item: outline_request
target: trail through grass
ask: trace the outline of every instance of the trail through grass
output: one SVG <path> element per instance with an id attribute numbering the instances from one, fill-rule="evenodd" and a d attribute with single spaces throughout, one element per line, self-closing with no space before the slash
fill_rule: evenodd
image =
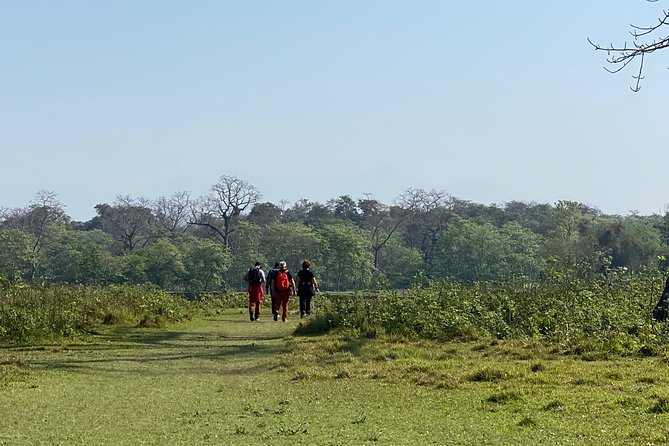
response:
<path id="1" fill-rule="evenodd" d="M 372 445 L 588 444 L 631 445 L 666 444 L 669 440 L 669 377 L 667 364 L 660 358 L 618 358 L 586 361 L 532 344 L 517 342 L 438 343 L 387 338 L 372 339 L 330 335 L 308 337 L 291 335 L 299 322 L 276 323 L 267 318 L 253 324 L 242 310 L 227 310 L 218 316 L 160 330 L 125 328 L 111 328 L 79 343 L 30 347 L 5 347 L 0 350 L 0 445 Z"/>

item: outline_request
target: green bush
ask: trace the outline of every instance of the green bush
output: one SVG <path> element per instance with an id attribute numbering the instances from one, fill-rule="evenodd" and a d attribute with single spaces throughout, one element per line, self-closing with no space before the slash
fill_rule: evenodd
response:
<path id="1" fill-rule="evenodd" d="M 300 332 L 311 333 L 317 330 L 347 329 L 360 334 L 380 330 L 389 334 L 443 340 L 472 340 L 484 337 L 503 339 L 531 338 L 558 345 L 565 351 L 580 353 L 602 352 L 617 354 L 661 354 L 669 337 L 668 324 L 656 324 L 649 316 L 650 309 L 661 293 L 662 277 L 649 273 L 637 275 L 614 274 L 586 280 L 578 277 L 561 276 L 559 281 L 554 281 L 494 284 L 483 282 L 467 284 L 455 281 L 434 281 L 420 284 L 405 292 L 394 291 L 358 293 L 352 296 L 321 296 L 317 317 L 306 323 Z"/>
<path id="2" fill-rule="evenodd" d="M 0 288 L 0 340 L 19 343 L 38 342 L 46 339 L 71 336 L 83 333 L 101 324 L 121 324 L 144 325 L 155 326 L 169 321 L 173 322 L 193 317 L 193 306 L 183 298 L 171 295 L 153 286 L 131 286 L 125 285 L 101 287 L 54 285 L 28 285 L 17 283 Z"/>
<path id="3" fill-rule="evenodd" d="M 248 307 L 248 295 L 246 292 L 232 291 L 222 291 L 224 292 L 212 293 L 202 293 L 195 296 L 194 301 L 199 312 L 206 314 L 214 314 L 225 308 L 244 308 Z M 265 299 L 269 299 L 268 295 Z"/>

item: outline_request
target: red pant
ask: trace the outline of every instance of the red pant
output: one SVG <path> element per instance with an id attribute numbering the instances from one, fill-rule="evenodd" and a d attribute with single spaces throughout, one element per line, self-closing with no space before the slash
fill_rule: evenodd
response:
<path id="1" fill-rule="evenodd" d="M 290 294 L 289 290 L 288 292 L 278 292 L 274 294 L 275 301 L 274 314 L 278 314 L 280 306 L 282 308 L 282 321 L 287 321 L 287 313 L 288 305 Z"/>
<path id="2" fill-rule="evenodd" d="M 255 314 L 258 315 L 260 314 L 260 308 L 262 300 L 263 293 L 263 289 L 262 284 L 258 285 L 250 285 L 248 289 L 249 297 L 249 311 L 251 312 L 255 311 Z"/>

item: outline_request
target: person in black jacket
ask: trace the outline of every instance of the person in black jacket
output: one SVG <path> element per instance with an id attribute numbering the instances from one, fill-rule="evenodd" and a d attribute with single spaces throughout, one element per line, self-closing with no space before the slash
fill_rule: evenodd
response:
<path id="1" fill-rule="evenodd" d="M 310 269 L 311 263 L 309 260 L 304 260 L 302 264 L 302 269 L 297 274 L 298 289 L 297 293 L 299 297 L 300 317 L 311 314 L 312 306 L 312 297 L 314 296 L 315 292 L 319 290 L 318 284 L 313 273 Z"/>
<path id="2" fill-rule="evenodd" d="M 266 291 L 270 294 L 271 302 L 271 306 L 273 315 L 276 315 L 275 308 L 276 304 L 275 300 L 275 296 L 272 290 L 272 285 L 271 287 L 272 282 L 276 275 L 279 269 L 279 262 L 276 262 L 273 269 L 268 272 L 266 283 Z"/>

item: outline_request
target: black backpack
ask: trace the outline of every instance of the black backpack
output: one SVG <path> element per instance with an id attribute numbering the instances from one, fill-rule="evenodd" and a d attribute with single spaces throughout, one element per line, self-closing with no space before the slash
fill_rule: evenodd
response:
<path id="1" fill-rule="evenodd" d="M 255 285 L 259 285 L 262 283 L 261 279 L 261 275 L 259 269 L 257 268 L 253 268 L 249 271 L 248 276 L 248 280 L 250 284 Z"/>

